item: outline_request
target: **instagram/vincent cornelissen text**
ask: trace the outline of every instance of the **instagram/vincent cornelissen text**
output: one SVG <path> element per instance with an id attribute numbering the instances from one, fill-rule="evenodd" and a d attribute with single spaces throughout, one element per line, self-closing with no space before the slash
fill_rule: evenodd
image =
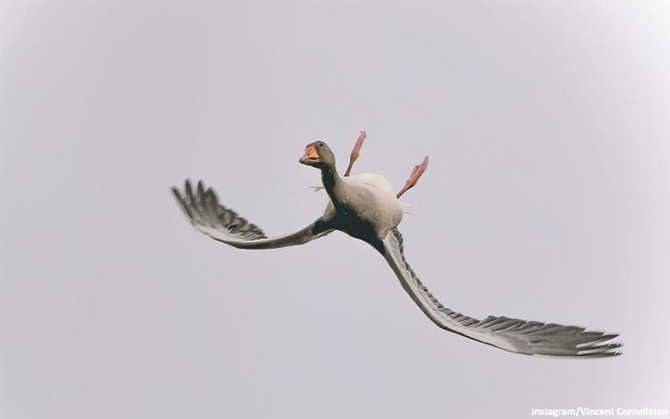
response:
<path id="1" fill-rule="evenodd" d="M 572 409 L 554 409 L 544 408 L 540 409 L 536 408 L 531 408 L 533 416 L 548 416 L 555 417 L 566 416 L 577 417 L 600 416 L 605 416 L 609 417 L 614 416 L 631 416 L 635 417 L 644 416 L 667 416 L 669 413 L 668 409 L 652 409 L 647 407 L 636 409 L 617 408 L 599 409 L 579 407 Z"/>

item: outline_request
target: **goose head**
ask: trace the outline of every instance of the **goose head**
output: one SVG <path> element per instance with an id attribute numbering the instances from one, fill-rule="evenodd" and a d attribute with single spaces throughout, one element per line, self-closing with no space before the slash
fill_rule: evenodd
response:
<path id="1" fill-rule="evenodd" d="M 328 146 L 322 141 L 318 140 L 309 144 L 305 148 L 305 154 L 299 159 L 299 163 L 321 169 L 335 167 L 335 156 Z"/>

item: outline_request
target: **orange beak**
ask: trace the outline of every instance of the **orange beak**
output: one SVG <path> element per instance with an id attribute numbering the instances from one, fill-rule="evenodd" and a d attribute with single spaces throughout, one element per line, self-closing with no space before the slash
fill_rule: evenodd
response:
<path id="1" fill-rule="evenodd" d="M 315 163 L 320 161 L 318 153 L 315 146 L 310 146 L 306 147 L 304 155 L 300 158 L 299 162 L 303 164 L 307 164 L 307 165 Z"/>

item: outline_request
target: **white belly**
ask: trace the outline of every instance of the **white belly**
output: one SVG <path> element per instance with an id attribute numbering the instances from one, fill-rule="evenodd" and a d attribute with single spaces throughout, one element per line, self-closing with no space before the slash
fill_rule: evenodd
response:
<path id="1" fill-rule="evenodd" d="M 396 196 L 392 186 L 388 180 L 382 176 L 377 174 L 360 174 L 344 178 L 342 179 L 352 185 L 363 187 L 369 190 L 375 202 L 371 202 L 369 206 L 369 210 L 359 214 L 365 218 L 376 220 L 374 224 L 378 224 L 378 231 L 384 235 L 389 230 L 395 227 L 400 223 L 403 214 L 402 207 Z"/>

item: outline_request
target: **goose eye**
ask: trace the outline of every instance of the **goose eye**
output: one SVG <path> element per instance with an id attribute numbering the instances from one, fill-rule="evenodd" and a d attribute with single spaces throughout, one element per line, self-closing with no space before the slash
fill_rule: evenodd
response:
<path id="1" fill-rule="evenodd" d="M 323 147 L 324 145 L 325 144 L 321 143 L 320 142 L 319 147 Z"/>

